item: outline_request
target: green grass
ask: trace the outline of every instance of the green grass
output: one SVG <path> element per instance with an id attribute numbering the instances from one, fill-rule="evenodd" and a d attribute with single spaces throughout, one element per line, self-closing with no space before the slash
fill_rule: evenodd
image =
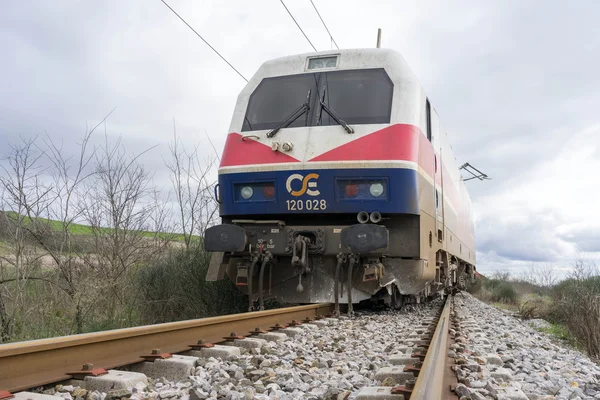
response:
<path id="1" fill-rule="evenodd" d="M 546 333 L 560 340 L 565 341 L 569 343 L 574 346 L 576 345 L 573 337 L 569 333 L 566 327 L 560 324 L 550 323 L 550 328 L 539 328 L 538 331 Z"/>
<path id="2" fill-rule="evenodd" d="M 183 234 L 163 232 L 141 231 L 140 233 L 142 236 L 152 238 L 157 237 L 160 239 L 164 239 L 183 242 L 185 238 Z M 94 235 L 94 231 L 92 227 L 88 225 L 76 223 L 69 223 L 69 232 L 74 235 L 86 236 L 90 236 Z M 49 227 L 52 231 L 59 232 L 63 231 L 63 223 L 60 221 L 41 218 L 35 218 L 31 219 L 28 217 L 24 218 L 25 223 L 31 223 L 32 220 L 37 221 Z M 0 211 L 0 215 L 2 213 L 6 214 L 10 219 L 18 219 L 18 213 L 11 211 Z M 100 228 L 100 233 L 107 235 L 113 232 L 113 228 Z M 195 235 L 192 240 L 199 239 Z"/>

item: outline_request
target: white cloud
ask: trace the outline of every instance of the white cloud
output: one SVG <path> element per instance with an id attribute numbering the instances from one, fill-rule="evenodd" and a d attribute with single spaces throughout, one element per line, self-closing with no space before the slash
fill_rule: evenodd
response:
<path id="1" fill-rule="evenodd" d="M 520 165 L 513 165 L 511 169 L 513 176 L 495 185 L 490 193 L 477 198 L 474 202 L 478 224 L 478 250 L 484 262 L 486 253 L 494 253 L 510 260 L 568 263 L 581 252 L 600 252 L 600 214 L 596 212 L 600 185 L 600 160 L 597 155 L 600 144 L 596 138 L 600 137 L 600 124 L 581 131 L 571 133 L 568 141 L 558 153 L 530 168 L 524 165 L 525 171 L 521 170 Z"/>

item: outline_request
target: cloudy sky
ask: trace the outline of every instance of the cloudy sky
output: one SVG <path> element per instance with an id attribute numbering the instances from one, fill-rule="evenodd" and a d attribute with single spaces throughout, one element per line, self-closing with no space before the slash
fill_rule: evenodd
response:
<path id="1" fill-rule="evenodd" d="M 313 0 L 341 48 L 374 47 L 377 28 L 383 28 L 383 46 L 399 50 L 421 80 L 450 137 L 458 163 L 468 161 L 485 171 L 494 180 L 468 183 L 475 210 L 479 270 L 486 273 L 496 270 L 519 271 L 535 262 L 567 268 L 575 257 L 597 258 L 600 253 L 600 112 L 600 36 L 598 27 L 599 1 L 456 0 L 404 1 Z M 136 152 L 157 145 L 143 161 L 157 172 L 158 179 L 165 174 L 161 159 L 172 136 L 173 117 L 184 141 L 190 145 L 201 143 L 202 156 L 213 156 L 206 134 L 220 151 L 223 146 L 235 100 L 245 83 L 158 0 L 54 1 L 3 0 L 0 13 L 0 150 L 19 137 L 46 134 L 68 146 L 81 137 L 87 124 L 94 124 L 115 107 L 106 127 L 108 135 L 122 138 L 129 151 Z M 170 4 L 248 79 L 266 59 L 312 50 L 278 0 L 169 0 Z M 308 0 L 286 0 L 287 5 L 318 50 L 331 49 L 331 41 Z"/>

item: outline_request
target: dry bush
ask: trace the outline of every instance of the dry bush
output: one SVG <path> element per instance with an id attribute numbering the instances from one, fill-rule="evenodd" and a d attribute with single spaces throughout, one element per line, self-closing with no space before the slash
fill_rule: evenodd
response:
<path id="1" fill-rule="evenodd" d="M 530 294 L 528 295 L 522 296 L 518 311 L 521 318 L 526 319 L 530 319 L 539 318 L 546 319 L 548 315 L 551 305 L 551 300 L 549 297 L 545 297 L 534 294 Z"/>
<path id="2" fill-rule="evenodd" d="M 554 302 L 549 314 L 552 321 L 564 325 L 577 344 L 593 357 L 600 358 L 600 271 L 593 262 L 582 260 L 576 260 L 571 277 L 555 286 L 552 296 Z"/>
<path id="3" fill-rule="evenodd" d="M 519 296 L 513 285 L 513 283 L 508 280 L 509 276 L 508 274 L 500 274 L 500 278 L 486 279 L 483 284 L 484 289 L 489 293 L 489 300 L 487 301 L 504 303 L 513 305 L 518 304 Z"/>
<path id="4" fill-rule="evenodd" d="M 483 279 L 481 278 L 475 277 L 472 281 L 468 282 L 467 285 L 466 291 L 474 295 L 479 295 L 483 287 Z"/>
<path id="5" fill-rule="evenodd" d="M 214 282 L 207 282 L 205 278 L 210 260 L 210 254 L 204 251 L 202 245 L 198 244 L 186 249 L 175 250 L 170 252 L 167 258 L 139 271 L 139 281 L 138 285 L 142 290 L 141 312 L 143 323 L 156 323 L 221 315 L 242 312 L 247 309 L 247 298 L 238 291 L 230 280 L 226 279 Z"/>

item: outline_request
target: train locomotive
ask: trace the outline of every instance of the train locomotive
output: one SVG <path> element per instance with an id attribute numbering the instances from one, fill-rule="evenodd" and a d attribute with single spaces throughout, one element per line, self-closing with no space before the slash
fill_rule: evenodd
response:
<path id="1" fill-rule="evenodd" d="M 218 183 L 215 189 L 222 223 L 205 230 L 204 247 L 213 254 L 207 275 L 209 281 L 224 279 L 226 275 L 249 297 L 249 310 L 263 309 L 265 299 L 275 299 L 281 303 L 335 303 L 339 313 L 339 303 L 347 303 L 351 314 L 353 304 L 372 298 L 398 308 L 406 300 L 417 301 L 461 285 L 475 273 L 475 243 L 470 200 L 446 135 L 442 130 L 438 116 L 415 76 L 401 55 L 393 50 L 375 48 L 328 51 L 289 56 L 265 62 L 248 83 L 238 97 L 220 164 Z"/>

